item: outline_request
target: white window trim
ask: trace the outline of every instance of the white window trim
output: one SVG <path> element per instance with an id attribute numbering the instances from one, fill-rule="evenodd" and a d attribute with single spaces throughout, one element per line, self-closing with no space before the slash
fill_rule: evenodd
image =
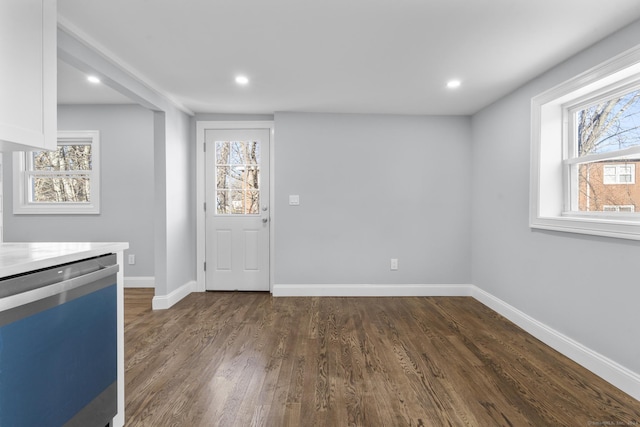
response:
<path id="1" fill-rule="evenodd" d="M 613 85 L 624 84 L 640 75 L 640 45 L 533 98 L 531 102 L 531 168 L 530 191 L 530 228 L 640 240 L 640 218 L 636 215 L 622 217 L 605 213 L 583 215 L 579 213 L 567 212 L 564 207 L 567 203 L 565 191 L 570 178 L 565 172 L 563 161 L 569 157 L 566 146 L 561 142 L 568 137 L 569 127 L 563 111 L 568 104 L 573 105 L 580 100 L 605 91 Z"/>
<path id="2" fill-rule="evenodd" d="M 100 144 L 99 131 L 59 131 L 57 135 L 58 142 L 90 142 L 92 146 L 92 170 L 89 174 L 91 178 L 91 203 L 29 203 L 28 191 L 27 158 L 27 152 L 13 152 L 13 181 L 14 185 L 13 200 L 13 214 L 59 214 L 64 215 L 87 214 L 100 214 Z"/>

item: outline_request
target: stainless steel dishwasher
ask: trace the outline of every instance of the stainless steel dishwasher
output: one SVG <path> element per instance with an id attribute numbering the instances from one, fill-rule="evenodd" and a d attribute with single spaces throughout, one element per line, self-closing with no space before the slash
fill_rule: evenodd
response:
<path id="1" fill-rule="evenodd" d="M 63 426 L 102 427 L 110 425 L 117 411 L 117 266 L 116 255 L 112 254 L 0 279 L 0 427 L 19 426 Z"/>

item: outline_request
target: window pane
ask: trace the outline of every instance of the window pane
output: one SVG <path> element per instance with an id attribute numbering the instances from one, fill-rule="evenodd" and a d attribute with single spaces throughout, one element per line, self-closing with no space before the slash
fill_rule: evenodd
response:
<path id="1" fill-rule="evenodd" d="M 40 176 L 36 175 L 31 177 L 30 181 L 31 191 L 31 202 L 40 203 L 61 203 L 65 202 L 80 203 L 86 203 L 90 202 L 90 179 L 88 175 L 60 176 Z"/>
<path id="2" fill-rule="evenodd" d="M 217 175 L 216 188 L 221 190 L 228 189 L 246 190 L 259 189 L 259 168 L 256 166 L 217 166 Z"/>
<path id="3" fill-rule="evenodd" d="M 243 191 L 232 190 L 230 191 L 217 191 L 217 205 L 216 214 L 244 214 L 245 208 L 245 199 Z"/>
<path id="4" fill-rule="evenodd" d="M 630 183 L 632 182 L 632 178 L 631 174 L 621 174 L 619 177 L 619 182 L 622 183 Z"/>
<path id="5" fill-rule="evenodd" d="M 618 96 L 588 107 L 577 112 L 575 117 L 578 155 L 583 156 L 589 154 L 605 153 L 640 145 L 640 90 L 636 90 L 622 96 Z"/>
<path id="6" fill-rule="evenodd" d="M 626 206 L 626 212 L 637 212 L 640 205 L 640 183 L 636 183 L 635 176 L 636 164 L 640 164 L 640 159 L 632 163 L 612 164 L 608 161 L 585 163 L 577 165 L 578 210 L 583 212 L 622 211 L 617 207 Z"/>
<path id="7" fill-rule="evenodd" d="M 255 189 L 256 191 L 259 187 L 259 168 L 256 166 L 248 166 L 245 175 L 244 182 L 246 182 L 246 188 L 250 190 Z"/>
<path id="8" fill-rule="evenodd" d="M 236 165 L 259 164 L 260 160 L 260 145 L 259 141 L 216 141 L 216 164 L 223 165 Z"/>
<path id="9" fill-rule="evenodd" d="M 81 144 L 77 145 L 59 145 L 56 151 L 40 151 L 32 152 L 32 170 L 37 171 L 90 171 L 92 168 L 92 158 L 91 145 L 87 144 Z"/>
<path id="10" fill-rule="evenodd" d="M 230 213 L 235 214 L 244 214 L 244 196 L 243 198 L 244 192 L 242 191 L 230 191 Z"/>
<path id="11" fill-rule="evenodd" d="M 229 169 L 230 173 L 229 180 L 229 188 L 234 189 L 243 189 L 244 185 L 245 177 L 245 166 L 234 166 Z"/>
<path id="12" fill-rule="evenodd" d="M 223 141 L 216 141 L 216 164 L 229 164 L 229 142 Z"/>
<path id="13" fill-rule="evenodd" d="M 260 204 L 259 195 L 260 195 L 259 191 L 246 191 L 245 202 L 246 214 L 259 214 L 259 209 Z"/>
<path id="14" fill-rule="evenodd" d="M 231 190 L 225 190 L 223 191 L 217 191 L 217 199 L 216 214 L 227 215 L 242 215 L 246 214 L 253 215 L 259 214 L 260 199 L 260 195 L 259 191 Z"/>
<path id="15" fill-rule="evenodd" d="M 245 143 L 235 141 L 230 143 L 231 147 L 230 162 L 232 164 L 245 164 L 245 159 L 246 152 Z"/>
<path id="16" fill-rule="evenodd" d="M 256 141 L 251 142 L 247 142 L 247 151 L 246 164 L 260 164 L 260 144 Z"/>
<path id="17" fill-rule="evenodd" d="M 216 172 L 217 176 L 217 189 L 222 190 L 226 190 L 242 188 L 242 181 L 243 171 L 238 169 L 238 167 L 222 166 L 217 166 Z"/>
<path id="18" fill-rule="evenodd" d="M 259 214 L 260 198 L 259 190 L 260 186 L 260 141 L 216 141 L 216 160 L 217 214 L 234 215 L 248 214 L 253 215 Z"/>
<path id="19" fill-rule="evenodd" d="M 229 191 L 217 191 L 216 206 L 216 214 L 230 214 L 230 208 Z"/>
<path id="20" fill-rule="evenodd" d="M 604 167 L 603 165 L 603 173 L 604 175 L 603 180 L 604 184 L 615 184 L 616 182 L 616 170 L 615 166 L 609 166 L 605 165 Z"/>
<path id="21" fill-rule="evenodd" d="M 230 188 L 229 184 L 230 178 L 230 168 L 227 166 L 216 166 L 216 189 L 226 189 Z"/>

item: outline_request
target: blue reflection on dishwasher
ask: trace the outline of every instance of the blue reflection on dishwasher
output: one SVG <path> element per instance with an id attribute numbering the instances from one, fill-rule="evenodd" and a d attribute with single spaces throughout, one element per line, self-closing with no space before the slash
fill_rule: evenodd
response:
<path id="1" fill-rule="evenodd" d="M 116 284 L 5 325 L 0 328 L 0 426 L 61 426 L 115 381 L 117 377 Z"/>

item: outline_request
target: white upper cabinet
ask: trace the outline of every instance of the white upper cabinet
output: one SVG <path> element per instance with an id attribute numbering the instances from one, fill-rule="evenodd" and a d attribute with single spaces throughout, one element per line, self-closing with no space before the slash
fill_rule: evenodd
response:
<path id="1" fill-rule="evenodd" d="M 56 149 L 57 115 L 57 15 L 56 0 L 0 0 L 0 151 L 19 151 L 33 148 L 48 149 Z"/>

